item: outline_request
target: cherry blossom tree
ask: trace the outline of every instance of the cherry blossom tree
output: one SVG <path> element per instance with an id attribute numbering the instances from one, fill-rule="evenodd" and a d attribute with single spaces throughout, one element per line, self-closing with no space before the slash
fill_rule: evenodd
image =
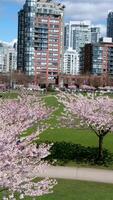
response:
<path id="1" fill-rule="evenodd" d="M 78 95 L 63 94 L 61 95 L 60 93 L 59 97 L 60 101 L 64 104 L 69 111 L 75 115 L 75 116 L 80 118 L 81 124 L 85 124 L 92 129 L 97 136 L 98 138 L 99 144 L 98 159 L 101 160 L 103 159 L 103 140 L 106 135 L 111 131 L 113 130 L 113 100 L 107 97 L 103 97 L 91 98 L 85 97 L 81 95 L 77 96 Z"/>
<path id="2" fill-rule="evenodd" d="M 33 197 L 38 196 L 52 192 L 52 187 L 56 184 L 56 180 L 54 180 L 47 178 L 43 180 L 36 182 L 35 179 L 37 178 L 40 171 L 46 170 L 48 163 L 42 160 L 49 154 L 49 150 L 52 145 L 40 144 L 38 148 L 36 146 L 35 141 L 40 132 L 39 127 L 36 132 L 28 136 L 23 137 L 22 133 L 25 131 L 35 123 L 48 117 L 52 111 L 44 106 L 39 99 L 34 96 L 28 96 L 22 94 L 18 100 L 6 100 L 0 99 L 0 185 L 1 191 L 4 190 L 8 191 L 9 196 L 2 199 L 17 199 L 14 197 L 14 193 L 17 192 L 20 194 L 20 199 L 24 198 L 25 195 L 31 196 Z"/>

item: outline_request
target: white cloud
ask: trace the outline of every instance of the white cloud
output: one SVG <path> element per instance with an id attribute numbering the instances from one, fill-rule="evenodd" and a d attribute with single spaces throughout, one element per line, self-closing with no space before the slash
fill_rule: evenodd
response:
<path id="1" fill-rule="evenodd" d="M 92 20 L 93 23 L 103 21 L 107 22 L 106 21 L 106 19 L 108 11 L 109 10 L 113 7 L 113 1 L 109 0 L 105 1 L 99 0 L 100 1 L 94 0 L 83 0 L 80 1 L 76 0 L 77 1 L 71 0 L 65 0 L 62 2 L 66 5 L 65 14 L 66 18 L 70 18 L 75 20 L 82 19 L 80 20 L 87 19 Z"/>
<path id="2" fill-rule="evenodd" d="M 66 6 L 65 11 L 65 17 L 66 21 L 73 20 L 91 20 L 92 23 L 101 27 L 101 31 L 102 35 L 106 35 L 106 27 L 108 11 L 112 9 L 113 7 L 113 1 L 111 0 L 62 0 L 64 1 L 60 1 Z"/>
<path id="3" fill-rule="evenodd" d="M 65 18 L 68 19 L 80 20 L 87 19 L 92 20 L 93 23 L 99 23 L 101 21 L 106 21 L 106 17 L 107 17 L 108 10 L 111 10 L 113 7 L 113 1 L 111 0 L 54 0 L 52 1 L 59 2 L 60 2 L 66 6 L 65 11 Z M 12 2 L 19 3 L 25 4 L 23 3 L 27 0 L 0 0 L 0 2 Z"/>
<path id="4" fill-rule="evenodd" d="M 105 35 L 106 31 L 106 22 L 108 11 L 109 9 L 110 11 L 113 7 L 113 0 L 54 0 L 52 1 L 59 2 L 60 2 L 66 6 L 65 11 L 65 19 L 66 21 L 73 20 L 91 20 L 93 24 L 97 25 L 98 24 L 100 25 L 102 33 Z M 24 4 L 25 0 L 0 0 L 0 2 L 14 2 L 20 4 Z"/>

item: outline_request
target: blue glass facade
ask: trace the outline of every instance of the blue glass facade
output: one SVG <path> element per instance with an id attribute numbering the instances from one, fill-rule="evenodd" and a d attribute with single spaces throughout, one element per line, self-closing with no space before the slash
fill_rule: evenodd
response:
<path id="1" fill-rule="evenodd" d="M 109 12 L 107 20 L 107 37 L 111 37 L 113 42 L 113 12 Z"/>
<path id="2" fill-rule="evenodd" d="M 23 11 L 22 9 L 19 13 L 19 17 L 18 34 L 18 69 L 20 69 L 25 72 L 29 75 L 33 75 L 34 73 L 34 29 L 35 17 L 36 1 L 34 0 L 27 0 L 24 6 Z"/>
<path id="3" fill-rule="evenodd" d="M 98 74 L 98 75 L 102 74 L 102 70 L 103 56 L 103 48 L 100 46 L 98 45 L 96 46 L 97 45 L 93 46 L 92 57 L 93 55 L 92 62 L 92 69 L 91 73 L 94 74 Z"/>

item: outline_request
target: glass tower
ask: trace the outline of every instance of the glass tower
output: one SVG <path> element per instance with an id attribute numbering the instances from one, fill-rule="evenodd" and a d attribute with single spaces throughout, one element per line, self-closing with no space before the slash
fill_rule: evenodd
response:
<path id="1" fill-rule="evenodd" d="M 113 11 L 111 11 L 108 13 L 107 22 L 107 37 L 111 37 L 113 42 Z"/>

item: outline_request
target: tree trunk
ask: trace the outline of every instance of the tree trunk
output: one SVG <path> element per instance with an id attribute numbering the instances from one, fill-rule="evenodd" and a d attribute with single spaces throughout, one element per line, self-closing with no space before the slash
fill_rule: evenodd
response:
<path id="1" fill-rule="evenodd" d="M 103 160 L 103 136 L 101 134 L 99 137 L 99 147 L 98 158 L 99 160 Z"/>

